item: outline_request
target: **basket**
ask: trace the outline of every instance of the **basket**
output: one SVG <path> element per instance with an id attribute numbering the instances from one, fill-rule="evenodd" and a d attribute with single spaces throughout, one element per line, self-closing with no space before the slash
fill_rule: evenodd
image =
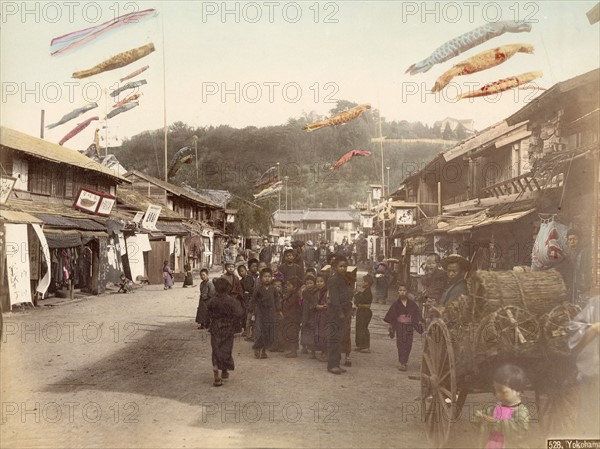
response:
<path id="1" fill-rule="evenodd" d="M 552 270 L 526 272 L 504 271 L 497 272 L 477 271 L 471 278 L 471 292 L 479 306 L 478 308 L 483 313 L 489 313 L 506 306 L 515 306 L 526 310 L 537 316 L 547 313 L 566 300 L 566 292 L 563 280 L 558 270 Z"/>

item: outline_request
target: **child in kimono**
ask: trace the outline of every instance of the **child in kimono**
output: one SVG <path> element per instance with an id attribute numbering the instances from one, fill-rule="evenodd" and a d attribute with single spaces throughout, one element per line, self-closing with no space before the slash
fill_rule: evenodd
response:
<path id="1" fill-rule="evenodd" d="M 373 282 L 373 276 L 367 275 L 363 277 L 361 289 L 354 294 L 354 303 L 357 309 L 356 312 L 356 330 L 355 335 L 356 351 L 368 353 L 370 352 L 370 335 L 368 327 L 372 317 L 371 305 L 373 300 L 373 297 L 371 289 Z"/>
<path id="2" fill-rule="evenodd" d="M 530 414 L 527 408 L 521 401 L 521 394 L 526 386 L 526 376 L 523 370 L 516 365 L 505 364 L 498 368 L 493 376 L 495 395 L 498 403 L 484 411 L 476 411 L 475 416 L 480 425 L 482 436 L 488 441 L 484 444 L 486 449 L 523 448 L 528 447 L 525 437 L 529 427 Z"/>
<path id="3" fill-rule="evenodd" d="M 383 320 L 389 324 L 390 339 L 395 333 L 399 362 L 398 369 L 406 372 L 408 360 L 412 347 L 414 330 L 423 334 L 423 328 L 421 323 L 422 317 L 419 306 L 412 300 L 408 298 L 408 293 L 406 285 L 400 284 L 398 290 L 398 298 L 390 307 Z"/>
<path id="4" fill-rule="evenodd" d="M 320 273 L 316 278 L 316 287 L 318 291 L 317 302 L 315 306 L 315 345 L 316 349 L 321 351 L 320 361 L 324 362 L 328 362 L 327 343 L 327 324 L 326 320 L 327 300 L 328 293 L 327 286 L 327 275 L 324 273 Z"/>
<path id="5" fill-rule="evenodd" d="M 207 306 L 209 300 L 215 296 L 215 288 L 213 282 L 209 280 L 209 271 L 204 267 L 200 272 L 201 283 L 200 284 L 200 294 L 196 317 L 196 323 L 199 325 L 197 329 L 208 329 L 210 321 L 209 319 Z"/>
<path id="6" fill-rule="evenodd" d="M 284 352 L 284 341 L 282 333 L 282 322 L 283 316 L 281 313 L 276 315 L 275 334 L 274 338 L 274 342 L 272 346 L 269 350 L 271 352 Z M 283 275 L 278 272 L 274 273 L 272 283 L 275 290 L 275 294 L 277 303 L 280 311 L 281 309 L 281 303 L 283 296 Z"/>
<path id="7" fill-rule="evenodd" d="M 214 380 L 213 385 L 217 387 L 223 385 L 223 379 L 229 379 L 229 371 L 234 370 L 234 361 L 232 354 L 236 324 L 244 314 L 244 310 L 236 299 L 228 295 L 229 285 L 225 279 L 219 278 L 214 281 L 216 293 L 215 297 L 210 300 L 208 304 L 208 314 L 210 318 L 210 324 L 209 331 L 211 335 L 212 361 Z"/>
<path id="8" fill-rule="evenodd" d="M 316 278 L 308 274 L 305 280 L 305 287 L 302 293 L 302 316 L 301 339 L 302 346 L 307 348 L 310 353 L 310 358 L 314 359 L 316 358 L 315 351 L 316 345 L 315 343 L 316 307 L 319 297 L 319 290 L 316 285 Z"/>
<path id="9" fill-rule="evenodd" d="M 267 358 L 266 350 L 273 345 L 275 338 L 275 328 L 277 317 L 281 315 L 281 307 L 277 291 L 272 282 L 272 271 L 268 268 L 264 268 L 261 273 L 261 283 L 259 287 L 254 290 L 253 297 L 254 310 L 256 319 L 254 331 L 255 332 L 253 348 L 255 357 L 262 359 Z"/>
<path id="10" fill-rule="evenodd" d="M 283 317 L 282 324 L 282 331 L 284 346 L 288 351 L 285 357 L 290 358 L 296 358 L 299 341 L 300 328 L 302 317 L 302 307 L 300 303 L 300 292 L 301 280 L 296 277 L 286 278 L 282 306 Z"/>

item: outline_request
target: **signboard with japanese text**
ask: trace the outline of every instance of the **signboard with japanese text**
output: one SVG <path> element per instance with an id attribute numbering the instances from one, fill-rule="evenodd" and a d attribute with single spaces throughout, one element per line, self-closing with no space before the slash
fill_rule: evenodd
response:
<path id="1" fill-rule="evenodd" d="M 112 209 L 116 201 L 116 199 L 106 197 L 102 197 L 102 198 L 98 207 L 97 214 L 99 215 L 106 216 L 110 215 Z"/>
<path id="2" fill-rule="evenodd" d="M 3 175 L 0 175 L 0 204 L 5 204 L 9 196 L 16 181 L 16 178 Z"/>
<path id="3" fill-rule="evenodd" d="M 152 230 L 156 230 L 156 224 L 162 208 L 161 206 L 155 205 L 150 204 L 142 220 L 141 227 L 147 229 Z"/>
<path id="4" fill-rule="evenodd" d="M 110 215 L 110 213 L 116 201 L 116 197 L 104 192 L 98 192 L 87 188 L 81 187 L 75 199 L 73 206 L 74 208 L 97 215 L 106 216 Z"/>
<path id="5" fill-rule="evenodd" d="M 416 224 L 415 219 L 414 208 L 396 208 L 395 212 L 396 218 L 396 225 L 412 225 Z"/>

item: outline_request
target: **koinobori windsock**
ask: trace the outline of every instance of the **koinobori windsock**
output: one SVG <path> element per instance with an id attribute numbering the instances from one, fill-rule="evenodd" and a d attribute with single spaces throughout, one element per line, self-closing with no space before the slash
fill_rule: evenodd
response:
<path id="1" fill-rule="evenodd" d="M 52 129 L 73 119 L 88 111 L 98 107 L 98 103 L 92 102 L 80 108 L 76 109 L 65 115 L 57 122 L 46 126 L 47 129 Z"/>
<path id="2" fill-rule="evenodd" d="M 425 73 L 435 65 L 446 61 L 482 43 L 507 32 L 518 33 L 531 31 L 531 25 L 523 21 L 516 22 L 512 21 L 499 21 L 481 26 L 477 28 L 448 41 L 436 49 L 430 56 L 423 60 L 410 66 L 405 72 L 413 75 L 419 73 Z"/>
<path id="3" fill-rule="evenodd" d="M 96 38 L 110 31 L 129 24 L 137 24 L 144 18 L 156 15 L 156 9 L 149 9 L 141 11 L 137 11 L 125 14 L 96 26 L 69 33 L 51 40 L 51 55 L 54 56 L 62 54 L 82 46 Z"/>
<path id="4" fill-rule="evenodd" d="M 66 135 L 59 141 L 59 145 L 62 145 L 67 141 L 79 133 L 87 127 L 91 122 L 95 120 L 99 120 L 99 116 L 94 116 L 79 124 Z"/>
<path id="5" fill-rule="evenodd" d="M 76 72 L 73 73 L 72 77 L 78 79 L 89 77 L 103 72 L 117 69 L 130 64 L 142 58 L 155 51 L 154 43 L 150 43 L 145 45 L 116 55 L 89 69 Z"/>
<path id="6" fill-rule="evenodd" d="M 543 76 L 542 71 L 532 71 L 515 76 L 502 79 L 485 85 L 479 89 L 474 91 L 459 95 L 457 99 L 479 97 L 491 95 L 505 91 L 514 88 Z"/>
<path id="7" fill-rule="evenodd" d="M 117 115 L 132 109 L 138 106 L 140 102 L 130 102 L 128 103 L 123 105 L 107 114 L 106 119 L 108 119 L 112 118 Z"/>
<path id="8" fill-rule="evenodd" d="M 306 132 L 311 132 L 321 128 L 329 126 L 333 126 L 342 124 L 359 117 L 367 110 L 372 107 L 368 104 L 362 104 L 337 114 L 333 116 L 328 119 L 315 122 L 305 125 L 302 129 L 308 131 Z"/>
<path id="9" fill-rule="evenodd" d="M 119 95 L 122 92 L 127 90 L 136 88 L 141 86 L 147 84 L 147 82 L 144 78 L 144 80 L 134 81 L 136 82 L 130 82 L 126 84 L 112 92 L 110 94 L 111 97 L 115 97 Z"/>
<path id="10" fill-rule="evenodd" d="M 331 168 L 332 171 L 336 170 L 346 163 L 352 158 L 356 156 L 371 156 L 372 152 L 365 150 L 351 150 L 343 155 Z"/>
<path id="11" fill-rule="evenodd" d="M 511 45 L 506 45 L 487 50 L 459 63 L 441 75 L 437 80 L 431 92 L 436 92 L 440 91 L 456 76 L 472 74 L 501 64 L 518 52 L 529 53 L 534 53 L 534 46 L 527 44 L 513 44 Z"/>

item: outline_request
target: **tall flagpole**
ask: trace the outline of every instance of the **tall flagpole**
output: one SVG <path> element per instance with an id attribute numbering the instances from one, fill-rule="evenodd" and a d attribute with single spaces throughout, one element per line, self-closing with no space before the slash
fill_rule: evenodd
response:
<path id="1" fill-rule="evenodd" d="M 379 109 L 379 134 L 381 157 L 381 176 L 382 194 L 382 198 L 385 203 L 385 188 L 384 165 L 384 155 L 383 140 L 381 120 L 381 112 Z M 386 257 L 386 237 L 385 214 L 385 209 L 383 209 L 382 232 L 382 236 L 383 252 L 384 260 Z"/>
<path id="2" fill-rule="evenodd" d="M 167 117 L 166 94 L 166 71 L 165 52 L 164 21 L 164 14 L 161 14 L 162 38 L 163 60 L 163 116 L 164 138 L 164 178 L 165 182 L 168 182 L 168 178 L 167 141 L 168 132 L 167 127 Z M 165 199 L 166 201 L 167 193 L 165 189 Z"/>

